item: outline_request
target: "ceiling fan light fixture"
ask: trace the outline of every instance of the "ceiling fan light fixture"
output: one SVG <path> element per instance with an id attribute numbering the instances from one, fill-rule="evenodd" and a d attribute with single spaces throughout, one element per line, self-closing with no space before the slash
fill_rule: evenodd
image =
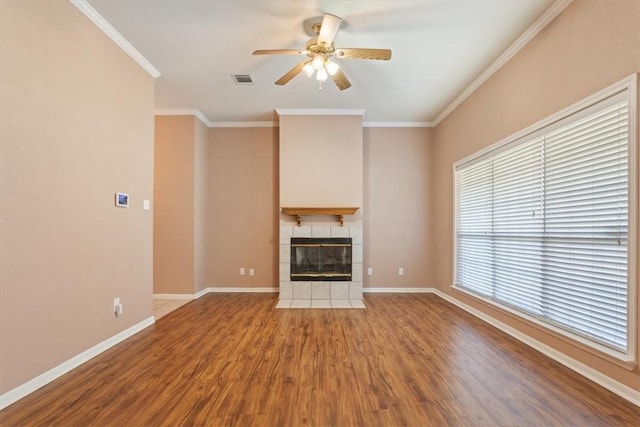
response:
<path id="1" fill-rule="evenodd" d="M 317 80 L 321 82 L 325 82 L 328 78 L 328 74 L 327 70 L 323 67 L 317 71 L 316 78 Z"/>
<path id="2" fill-rule="evenodd" d="M 325 61 L 323 57 L 320 55 L 318 55 L 314 57 L 312 61 L 312 65 L 314 69 L 319 70 L 324 67 L 323 66 Z"/>
<path id="3" fill-rule="evenodd" d="M 339 68 L 339 65 L 333 61 L 327 60 L 325 64 L 325 68 L 328 74 L 331 76 L 335 75 Z"/>
<path id="4" fill-rule="evenodd" d="M 313 66 L 310 61 L 303 66 L 303 70 L 308 77 L 311 77 L 313 74 L 315 70 Z"/>

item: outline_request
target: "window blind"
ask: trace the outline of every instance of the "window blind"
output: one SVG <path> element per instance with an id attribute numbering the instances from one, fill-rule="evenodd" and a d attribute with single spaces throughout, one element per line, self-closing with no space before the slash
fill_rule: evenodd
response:
<path id="1" fill-rule="evenodd" d="M 456 168 L 456 285 L 490 300 L 620 352 L 627 352 L 628 309 L 629 129 L 629 103 L 625 96 L 602 102 L 557 124 Z"/>

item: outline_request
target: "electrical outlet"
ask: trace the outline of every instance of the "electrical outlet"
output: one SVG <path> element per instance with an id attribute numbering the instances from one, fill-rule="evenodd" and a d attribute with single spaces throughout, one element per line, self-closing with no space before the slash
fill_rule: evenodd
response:
<path id="1" fill-rule="evenodd" d="M 242 267 L 240 269 L 240 275 L 245 275 L 245 269 L 246 268 Z"/>
<path id="2" fill-rule="evenodd" d="M 398 273 L 399 276 L 403 276 L 405 271 L 404 272 L 404 268 L 400 267 L 402 268 L 399 268 Z"/>
<path id="3" fill-rule="evenodd" d="M 120 298 L 114 298 L 113 304 L 114 315 L 115 313 L 116 317 L 122 314 L 123 310 L 123 306 L 120 302 Z"/>
<path id="4" fill-rule="evenodd" d="M 255 273 L 254 268 L 250 268 L 249 271 L 249 276 L 254 276 Z"/>
<path id="5" fill-rule="evenodd" d="M 373 274 L 373 268 L 369 267 L 367 270 L 367 274 L 370 276 L 374 275 Z"/>

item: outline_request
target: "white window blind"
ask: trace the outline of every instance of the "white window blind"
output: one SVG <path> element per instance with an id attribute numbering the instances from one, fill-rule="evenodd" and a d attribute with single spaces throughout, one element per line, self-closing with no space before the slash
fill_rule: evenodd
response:
<path id="1" fill-rule="evenodd" d="M 629 104 L 627 96 L 614 96 L 512 143 L 456 167 L 456 286 L 549 324 L 621 353 L 627 353 L 629 320 L 628 305 L 629 135 Z"/>

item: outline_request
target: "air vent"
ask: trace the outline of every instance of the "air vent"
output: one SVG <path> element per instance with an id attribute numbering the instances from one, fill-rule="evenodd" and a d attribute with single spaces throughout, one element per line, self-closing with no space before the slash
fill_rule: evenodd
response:
<path id="1" fill-rule="evenodd" d="M 234 81 L 237 85 L 253 85 L 254 83 L 252 77 L 248 74 L 232 74 L 232 77 Z"/>

